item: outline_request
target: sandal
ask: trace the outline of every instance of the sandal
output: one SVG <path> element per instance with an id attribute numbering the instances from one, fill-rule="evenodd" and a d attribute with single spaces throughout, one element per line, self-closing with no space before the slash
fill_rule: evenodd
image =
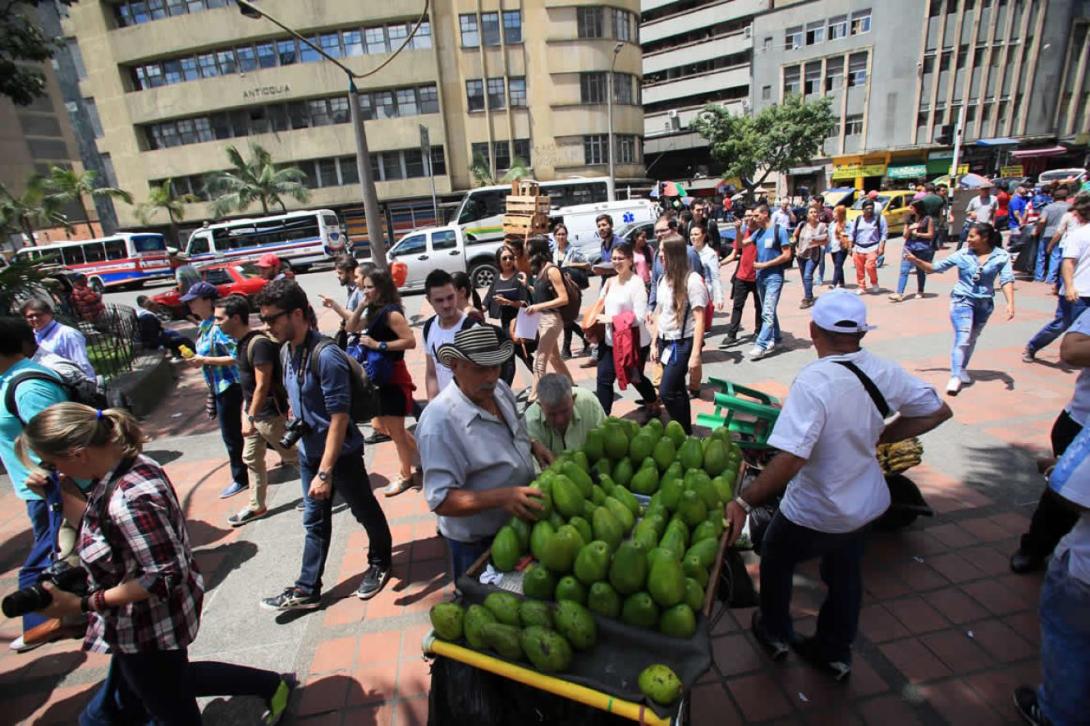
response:
<path id="1" fill-rule="evenodd" d="M 391 481 L 383 490 L 384 497 L 392 497 L 401 494 L 414 486 L 415 482 L 415 477 L 411 476 L 407 478 L 399 477 Z"/>

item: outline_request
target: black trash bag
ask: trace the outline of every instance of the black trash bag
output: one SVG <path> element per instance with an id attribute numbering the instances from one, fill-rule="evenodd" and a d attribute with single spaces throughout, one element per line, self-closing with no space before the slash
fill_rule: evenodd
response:
<path id="1" fill-rule="evenodd" d="M 759 604 L 759 599 L 742 557 L 738 551 L 729 548 L 725 551 L 717 592 L 717 597 L 727 608 L 745 608 L 754 607 Z"/>

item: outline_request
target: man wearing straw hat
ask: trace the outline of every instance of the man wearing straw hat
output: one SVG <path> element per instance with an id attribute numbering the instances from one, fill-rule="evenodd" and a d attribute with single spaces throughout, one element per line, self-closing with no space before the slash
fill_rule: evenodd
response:
<path id="1" fill-rule="evenodd" d="M 449 547 L 452 577 L 455 582 L 490 545 L 495 534 L 512 515 L 529 520 L 541 507 L 538 490 L 528 487 L 535 475 L 533 457 L 543 460 L 547 455 L 542 445 L 530 439 L 524 419 L 517 413 L 515 393 L 500 378 L 501 367 L 513 354 L 513 342 L 501 338 L 494 326 L 478 325 L 458 332 L 452 342 L 440 346 L 435 353 L 438 360 L 452 369 L 454 385 L 448 385 L 428 404 L 415 430 L 423 472 L 424 495 L 430 508 L 438 515 L 439 530 Z"/>

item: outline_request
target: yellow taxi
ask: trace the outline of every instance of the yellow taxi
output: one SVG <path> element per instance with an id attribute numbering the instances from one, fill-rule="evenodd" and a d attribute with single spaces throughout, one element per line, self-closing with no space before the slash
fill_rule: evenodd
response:
<path id="1" fill-rule="evenodd" d="M 916 193 L 912 188 L 908 190 L 893 190 L 881 191 L 874 200 L 877 213 L 880 209 L 880 213 L 885 220 L 891 236 L 901 233 L 912 213 L 910 205 Z M 862 205 L 869 198 L 864 195 L 854 203 L 847 213 L 848 223 L 862 214 Z"/>

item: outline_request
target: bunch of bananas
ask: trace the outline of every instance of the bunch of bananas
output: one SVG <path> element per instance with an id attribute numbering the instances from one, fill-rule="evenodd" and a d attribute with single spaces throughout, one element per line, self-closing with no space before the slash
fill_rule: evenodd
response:
<path id="1" fill-rule="evenodd" d="M 923 448 L 918 438 L 913 438 L 890 444 L 879 444 L 876 449 L 876 456 L 884 473 L 900 473 L 921 463 Z"/>

